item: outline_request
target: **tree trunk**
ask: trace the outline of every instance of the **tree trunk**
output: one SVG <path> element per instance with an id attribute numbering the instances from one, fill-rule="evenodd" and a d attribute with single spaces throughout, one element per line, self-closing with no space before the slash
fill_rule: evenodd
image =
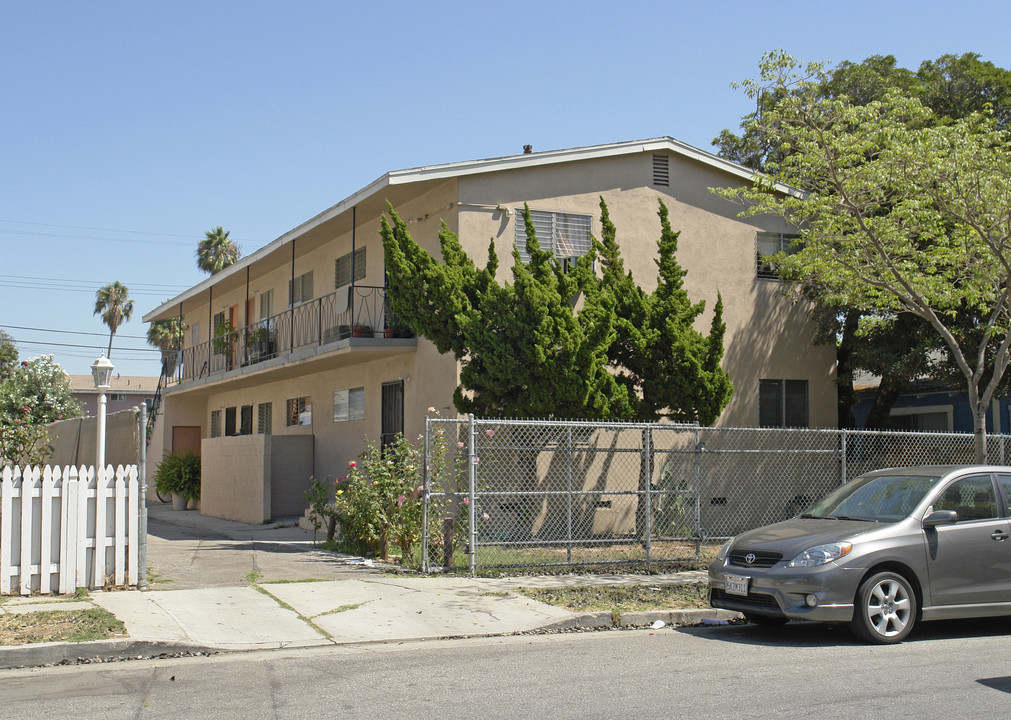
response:
<path id="1" fill-rule="evenodd" d="M 904 383 L 893 374 L 889 373 L 881 378 L 875 398 L 869 414 L 864 425 L 865 429 L 886 429 L 890 426 L 889 419 L 891 410 L 896 400 L 904 388 Z"/>
<path id="2" fill-rule="evenodd" d="M 987 404 L 977 402 L 973 412 L 974 426 L 974 440 L 975 462 L 978 464 L 986 464 L 988 455 L 987 448 L 986 418 Z"/>
<path id="3" fill-rule="evenodd" d="M 855 419 L 853 413 L 853 408 L 856 402 L 856 396 L 853 384 L 853 347 L 861 313 L 855 310 L 849 310 L 846 315 L 842 328 L 842 334 L 837 346 L 838 426 L 841 429 L 855 428 Z"/>

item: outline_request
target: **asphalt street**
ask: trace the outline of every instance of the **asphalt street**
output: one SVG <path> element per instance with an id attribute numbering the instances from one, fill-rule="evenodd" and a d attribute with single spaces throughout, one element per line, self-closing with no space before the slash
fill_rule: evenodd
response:
<path id="1" fill-rule="evenodd" d="M 0 718 L 53 717 L 103 720 L 196 717 L 218 720 L 235 718 L 380 717 L 390 720 L 445 717 L 518 718 L 720 718 L 815 717 L 854 718 L 995 717 L 1011 708 L 1011 661 L 1006 652 L 1011 620 L 927 623 L 907 642 L 894 646 L 859 645 L 846 631 L 802 622 L 774 630 L 742 625 L 531 635 L 358 645 L 79 666 L 0 671 Z"/>

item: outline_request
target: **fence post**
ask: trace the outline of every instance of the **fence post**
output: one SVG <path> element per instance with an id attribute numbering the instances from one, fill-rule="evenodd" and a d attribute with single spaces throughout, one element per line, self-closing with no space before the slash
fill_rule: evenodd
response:
<path id="1" fill-rule="evenodd" d="M 695 504 L 694 531 L 696 562 L 700 561 L 701 553 L 701 541 L 702 537 L 701 518 L 701 504 L 700 500 L 701 490 L 701 456 L 705 449 L 704 443 L 702 443 L 700 430 L 696 429 L 695 434 L 694 460 L 693 474 Z"/>
<path id="2" fill-rule="evenodd" d="M 468 540 L 469 572 L 474 574 L 476 566 L 476 535 L 475 508 L 476 501 L 475 494 L 476 467 L 475 460 L 475 417 L 471 412 L 468 416 L 468 456 L 469 504 L 468 508 L 469 536 Z"/>
<path id="3" fill-rule="evenodd" d="M 841 471 L 841 485 L 845 484 L 847 480 L 847 440 L 848 432 L 844 428 L 841 432 L 841 465 L 840 463 Z"/>
<path id="4" fill-rule="evenodd" d="M 428 518 L 429 514 L 430 480 L 430 436 L 431 418 L 426 414 L 423 453 L 423 480 L 422 513 L 421 560 L 421 571 L 427 574 L 429 570 L 428 552 L 429 542 L 429 525 Z"/>
<path id="5" fill-rule="evenodd" d="M 645 511 L 644 526 L 646 561 L 646 570 L 650 570 L 651 557 L 652 513 L 651 503 L 652 499 L 652 448 L 651 437 L 652 425 L 647 425 L 643 434 L 644 446 L 643 451 L 645 455 L 644 459 L 645 477 Z"/>
<path id="6" fill-rule="evenodd" d="M 572 516 L 573 496 L 572 481 L 573 459 L 572 432 L 572 426 L 567 424 L 566 455 L 567 453 L 566 464 L 566 496 L 567 506 L 566 529 L 566 550 L 567 564 L 571 564 L 572 560 Z"/>
<path id="7" fill-rule="evenodd" d="M 138 558 L 136 570 L 137 574 L 137 587 L 141 590 L 147 589 L 147 528 L 148 522 L 146 502 L 146 496 L 147 484 L 146 480 L 147 444 L 147 403 L 140 403 L 138 420 L 139 436 L 138 459 L 139 491 L 136 501 L 138 505 Z"/>

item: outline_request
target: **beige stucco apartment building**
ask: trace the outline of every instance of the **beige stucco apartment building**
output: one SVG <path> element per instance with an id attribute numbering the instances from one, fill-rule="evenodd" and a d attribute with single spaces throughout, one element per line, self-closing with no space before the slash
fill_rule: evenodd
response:
<path id="1" fill-rule="evenodd" d="M 736 388 L 718 423 L 725 426 L 790 425 L 832 427 L 836 419 L 833 350 L 813 345 L 807 306 L 783 296 L 773 268 L 761 260 L 762 253 L 782 246 L 789 228 L 776 218 L 737 219 L 741 208 L 708 192 L 710 187 L 749 183 L 750 170 L 667 137 L 393 171 L 235 264 L 146 314 L 145 321 L 181 316 L 187 326 L 185 344 L 166 387 L 160 408 L 165 449 L 199 447 L 203 458 L 202 513 L 250 522 L 302 512 L 309 477 L 342 475 L 367 438 L 378 440 L 400 431 L 413 438 L 422 433 L 427 407 L 450 415 L 459 370 L 453 356 L 442 356 L 423 338 L 401 337 L 386 328 L 383 250 L 378 230 L 388 201 L 407 222 L 414 239 L 438 256 L 437 234 L 442 222 L 459 235 L 463 248 L 482 265 L 492 237 L 499 252 L 501 280 L 511 279 L 507 253 L 513 242 L 525 238 L 520 210 L 526 202 L 534 213 L 542 246 L 551 245 L 560 261 L 589 250 L 589 233 L 599 237 L 599 198 L 606 199 L 626 264 L 643 288 L 651 291 L 656 281 L 657 197 L 667 203 L 673 228 L 680 231 L 678 259 L 687 272 L 685 285 L 692 298 L 708 303 L 699 328 L 706 332 L 718 291 L 723 295 L 727 328 L 724 364 Z"/>

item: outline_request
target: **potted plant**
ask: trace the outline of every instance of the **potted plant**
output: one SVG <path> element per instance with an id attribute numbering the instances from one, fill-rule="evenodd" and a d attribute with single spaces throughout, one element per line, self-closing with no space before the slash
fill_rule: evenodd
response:
<path id="1" fill-rule="evenodd" d="M 234 346 L 236 339 L 236 328 L 232 325 L 230 321 L 226 320 L 218 324 L 215 330 L 213 344 L 213 349 L 215 354 L 230 354 Z"/>
<path id="2" fill-rule="evenodd" d="M 404 338 L 413 336 L 413 329 L 401 318 L 391 312 L 388 316 L 388 327 L 393 333 L 392 337 Z"/>
<path id="3" fill-rule="evenodd" d="M 373 337 L 373 330 L 370 326 L 362 324 L 357 324 L 352 326 L 351 331 L 352 337 Z"/>
<path id="4" fill-rule="evenodd" d="M 269 330 L 266 326 L 257 326 L 248 330 L 246 334 L 246 346 L 250 356 L 251 361 L 255 362 L 273 353 L 272 343 Z"/>
<path id="5" fill-rule="evenodd" d="M 195 501 L 199 500 L 201 487 L 200 482 L 200 457 L 191 451 L 185 453 L 171 452 L 166 454 L 158 464 L 154 474 L 156 491 L 161 494 L 171 493 L 173 498 L 173 509 L 181 510 L 186 508 L 187 503 L 191 500 Z"/>

